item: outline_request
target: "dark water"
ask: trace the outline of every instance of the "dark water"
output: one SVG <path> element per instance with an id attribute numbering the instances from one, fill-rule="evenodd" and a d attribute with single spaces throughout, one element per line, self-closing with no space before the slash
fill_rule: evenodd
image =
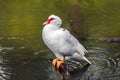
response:
<path id="1" fill-rule="evenodd" d="M 52 0 L 54 1 L 46 0 L 0 0 L 0 80 L 62 80 L 61 76 L 57 74 L 56 73 L 51 64 L 49 60 L 55 57 L 52 53 L 44 44 L 41 37 L 41 32 L 43 27 L 42 24 L 47 18 L 50 14 L 55 14 L 59 16 L 63 19 L 63 26 L 64 26 L 68 29 L 79 39 L 82 37 L 89 38 L 83 42 L 82 42 L 89 52 L 86 56 L 93 64 L 89 66 L 85 66 L 86 63 L 82 61 L 69 61 L 67 62 L 69 71 L 70 72 L 70 76 L 65 76 L 69 79 L 66 80 L 120 80 L 120 44 L 116 43 L 111 43 L 99 41 L 94 40 L 96 39 L 107 38 L 119 38 L 120 36 L 120 0 L 59 0 Z M 68 22 L 72 20 L 73 22 L 70 27 L 70 22 Z"/>
<path id="2" fill-rule="evenodd" d="M 31 48 L 25 45 L 21 45 L 17 44 L 17 47 L 14 42 L 16 41 L 23 42 L 21 43 L 25 42 L 25 39 L 23 38 L 14 37 L 10 38 L 10 37 L 8 38 L 1 38 L 0 42 L 0 79 L 3 80 L 62 80 L 60 76 L 56 74 L 56 73 L 52 67 L 51 62 L 50 64 L 49 59 L 54 58 L 53 54 L 48 49 L 41 51 L 35 51 Z M 84 71 L 83 69 L 84 65 L 83 63 L 86 63 L 81 61 L 77 63 L 73 62 L 66 62 L 71 66 L 68 67 L 71 72 L 71 79 L 67 79 L 70 80 L 119 80 L 120 78 L 120 45 L 115 43 L 110 43 L 96 42 L 93 40 L 88 40 L 84 42 L 84 44 L 88 50 L 89 52 L 90 53 L 86 55 L 88 58 L 93 64 L 88 67 L 89 68 Z M 74 71 L 78 68 L 80 68 L 76 71 Z M 12 42 L 13 40 L 13 44 Z M 78 65 L 79 63 L 79 67 Z M 6 43 L 8 44 L 5 44 Z"/>

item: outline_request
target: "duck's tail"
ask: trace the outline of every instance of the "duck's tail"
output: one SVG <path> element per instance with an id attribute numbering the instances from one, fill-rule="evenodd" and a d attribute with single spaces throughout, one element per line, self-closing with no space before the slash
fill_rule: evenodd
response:
<path id="1" fill-rule="evenodd" d="M 92 64 L 85 56 L 81 58 L 86 61 L 90 64 Z"/>

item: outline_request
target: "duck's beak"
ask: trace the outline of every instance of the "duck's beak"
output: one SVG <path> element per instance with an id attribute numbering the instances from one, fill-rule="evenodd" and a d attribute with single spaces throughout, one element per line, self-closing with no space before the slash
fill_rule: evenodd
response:
<path id="1" fill-rule="evenodd" d="M 46 25 L 47 23 L 47 21 L 42 24 L 42 25 Z"/>

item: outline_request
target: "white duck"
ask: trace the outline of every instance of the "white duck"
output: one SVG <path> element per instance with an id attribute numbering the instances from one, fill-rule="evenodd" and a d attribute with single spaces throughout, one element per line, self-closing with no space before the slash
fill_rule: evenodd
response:
<path id="1" fill-rule="evenodd" d="M 56 64 L 58 69 L 63 62 L 64 64 L 64 61 L 69 59 L 74 58 L 81 59 L 86 61 L 90 64 L 92 63 L 85 57 L 85 53 L 87 53 L 87 51 L 79 42 L 69 31 L 63 28 L 61 28 L 62 21 L 58 16 L 53 15 L 49 16 L 46 22 L 42 24 L 45 25 L 42 31 L 42 34 L 43 40 L 50 50 L 55 54 L 57 58 L 55 59 L 53 59 L 52 63 L 55 67 Z"/>

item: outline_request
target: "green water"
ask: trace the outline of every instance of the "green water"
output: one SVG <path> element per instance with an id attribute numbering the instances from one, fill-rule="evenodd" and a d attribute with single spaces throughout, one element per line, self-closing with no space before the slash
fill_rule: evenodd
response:
<path id="1" fill-rule="evenodd" d="M 55 72 L 52 67 L 51 63 L 48 60 L 55 57 L 52 53 L 45 45 L 42 40 L 41 33 L 43 27 L 42 23 L 46 20 L 49 15 L 54 14 L 58 15 L 59 16 L 63 19 L 63 26 L 71 31 L 71 33 L 79 39 L 82 38 L 94 39 L 95 38 L 109 38 L 120 37 L 120 1 L 118 0 L 51 0 L 53 1 L 47 0 L 0 0 L 0 80 L 62 80 Z M 85 47 L 86 47 L 90 54 L 86 55 L 89 60 L 93 63 L 86 71 L 87 72 L 82 72 L 79 74 L 73 70 L 73 74 L 71 74 L 72 80 L 118 80 L 120 79 L 119 74 L 120 76 L 120 45 L 116 43 L 107 43 L 101 42 L 94 40 L 85 40 L 83 43 Z M 74 63 L 70 63 L 73 64 L 68 68 L 72 68 L 76 65 Z M 72 27 L 70 24 L 70 20 L 74 21 L 73 22 Z M 83 65 L 78 66 L 81 68 L 82 66 Z M 70 64 L 69 61 L 68 64 Z M 71 80 L 70 77 L 69 80 Z"/>

